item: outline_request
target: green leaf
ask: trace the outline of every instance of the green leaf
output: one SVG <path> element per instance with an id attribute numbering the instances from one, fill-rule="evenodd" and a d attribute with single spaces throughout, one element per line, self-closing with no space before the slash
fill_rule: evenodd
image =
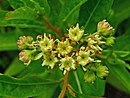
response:
<path id="1" fill-rule="evenodd" d="M 50 14 L 50 7 L 48 1 L 49 0 L 33 0 L 38 3 L 39 3 L 39 5 L 45 9 L 45 15 L 49 16 Z M 53 6 L 54 6 L 54 5 L 53 4 Z"/>
<path id="2" fill-rule="evenodd" d="M 109 69 L 111 74 L 115 76 L 114 77 L 119 81 L 115 81 L 119 83 L 117 84 L 121 84 L 121 87 L 125 87 L 126 90 L 127 88 L 127 90 L 130 94 L 130 74 L 126 68 L 125 69 L 126 64 L 125 66 L 126 62 L 125 64 L 122 60 L 120 60 L 116 57 L 112 55 L 108 56 L 107 60 L 103 62 L 107 65 L 107 66 Z M 120 87 L 120 86 L 118 88 L 122 89 Z M 111 82 L 113 82 L 112 80 Z M 116 88 L 116 85 L 115 86 Z"/>
<path id="3" fill-rule="evenodd" d="M 129 83 L 130 78 L 128 70 L 130 70 L 130 65 L 128 64 L 124 61 L 122 60 L 126 60 L 129 61 L 130 59 L 130 45 L 127 43 L 125 43 L 130 41 L 130 36 L 129 34 L 125 34 L 116 38 L 115 43 L 112 47 L 107 49 L 107 50 L 104 51 L 104 53 L 110 53 L 107 55 L 108 61 L 106 63 L 108 67 L 110 70 L 110 77 L 109 75 L 107 81 L 112 85 L 117 88 L 127 93 L 130 93 L 130 88 L 129 90 L 130 86 Z"/>
<path id="4" fill-rule="evenodd" d="M 125 34 L 123 35 L 122 35 L 116 38 L 115 42 L 113 46 L 113 49 L 116 50 L 129 51 L 130 51 L 130 44 L 128 44 L 126 43 L 130 41 L 130 34 Z M 122 46 L 123 46 L 123 47 L 122 48 Z"/>
<path id="5" fill-rule="evenodd" d="M 26 66 L 26 68 L 16 76 L 19 77 L 23 77 L 33 75 L 40 75 L 45 74 L 43 73 L 47 71 L 46 68 L 41 65 L 42 63 L 42 61 L 40 60 L 38 60 L 36 61 L 31 62 L 29 66 Z M 22 64 L 24 63 L 22 62 L 21 62 Z M 24 64 L 24 66 L 25 66 L 25 65 Z M 50 76 L 51 78 L 51 75 Z M 49 78 L 49 77 L 48 76 L 48 78 Z"/>
<path id="6" fill-rule="evenodd" d="M 118 57 L 124 60 L 130 60 L 130 44 L 126 43 L 129 42 L 130 42 L 130 35 L 128 34 L 124 34 L 124 35 L 117 37 L 113 46 L 104 51 L 105 52 L 111 52 L 115 53 Z"/>
<path id="7" fill-rule="evenodd" d="M 60 1 L 62 0 L 48 0 L 48 2 L 50 6 L 50 16 L 48 17 L 52 24 L 56 26 L 56 25 L 60 25 L 56 22 L 59 20 L 59 14 L 61 9 L 60 8 L 62 7 L 62 3 Z M 54 6 L 55 5 L 57 6 Z"/>
<path id="8" fill-rule="evenodd" d="M 15 33 L 8 33 L 6 34 L 5 32 L 4 34 L 0 34 L 0 51 L 14 50 L 18 49 L 17 46 L 16 41 L 17 43 L 17 35 L 16 37 Z"/>
<path id="9" fill-rule="evenodd" d="M 118 25 L 120 23 L 124 20 L 128 18 L 129 16 L 130 18 L 130 12 L 129 14 L 130 10 L 130 0 L 114 0 L 113 7 L 112 8 L 114 11 L 114 16 L 116 20 L 116 24 Z"/>
<path id="10" fill-rule="evenodd" d="M 56 68 L 52 70 L 48 69 L 45 67 L 41 66 L 42 63 L 40 59 L 39 61 L 32 62 L 30 65 L 25 67 L 25 69 L 20 72 L 19 71 L 17 75 L 16 73 L 16 75 L 18 79 L 20 78 L 34 76 L 41 77 L 46 80 L 52 81 L 56 81 L 61 79 L 61 77 L 63 77 L 62 71 L 59 70 L 59 68 Z M 41 93 L 37 95 L 33 95 L 36 96 L 38 96 L 33 98 L 52 98 L 52 96 L 53 96 L 57 86 L 57 84 L 53 86 L 54 85 L 49 84 L 42 87 L 44 88 L 40 91 Z M 16 66 L 20 67 L 19 65 Z M 27 84 L 26 87 L 28 87 Z M 32 91 L 31 89 L 30 92 Z M 13 72 L 13 69 L 12 70 Z"/>
<path id="11" fill-rule="evenodd" d="M 57 68 L 51 69 L 46 68 L 48 67 L 42 66 L 42 61 L 40 60 L 36 60 L 38 61 L 32 61 L 29 66 L 26 66 L 26 68 L 16 76 L 19 77 L 23 77 L 33 75 L 40 75 L 40 76 L 44 75 L 44 72 L 46 72 L 50 75 L 47 76 L 47 78 L 52 79 L 58 80 L 62 78 L 63 76 L 63 74 L 61 70 L 58 69 L 60 68 L 55 67 Z"/>
<path id="12" fill-rule="evenodd" d="M 5 27 L 11 26 L 12 27 L 24 28 L 28 28 L 35 29 L 35 28 L 40 29 L 45 29 L 45 25 L 42 21 L 38 21 L 26 20 L 22 19 L 24 20 L 16 19 L 18 20 L 12 19 L 10 20 L 4 20 L 0 21 L 0 26 Z"/>
<path id="13" fill-rule="evenodd" d="M 0 10 L 0 20 L 3 20 L 7 12 L 8 11 Z"/>
<path id="14" fill-rule="evenodd" d="M 14 0 L 16 1 L 12 0 L 8 0 L 9 3 L 12 8 L 15 9 L 19 8 L 25 5 L 23 3 L 21 0 Z"/>
<path id="15" fill-rule="evenodd" d="M 84 81 L 82 77 L 84 76 L 83 71 L 81 68 L 79 71 L 78 69 L 78 73 L 80 80 L 81 78 L 81 84 L 82 82 L 81 86 L 84 93 L 92 96 L 103 96 L 105 92 L 105 81 L 98 78 L 96 80 L 93 84 L 85 82 Z"/>
<path id="16" fill-rule="evenodd" d="M 87 95 L 88 94 L 92 96 L 103 96 L 105 92 L 105 81 L 100 79 L 97 79 L 94 84 L 86 83 L 82 84 L 83 90 L 85 94 L 85 91 Z"/>
<path id="17" fill-rule="evenodd" d="M 111 7 L 113 2 L 113 0 L 88 0 L 88 2 L 87 2 L 81 6 L 79 20 L 80 24 L 84 26 L 86 32 L 92 33 L 96 30 L 97 24 L 98 22 L 106 18 Z"/>
<path id="18" fill-rule="evenodd" d="M 48 90 L 49 89 L 54 88 L 58 85 L 56 84 L 59 83 L 59 81 L 54 81 L 46 79 L 48 78 L 44 79 L 43 77 L 36 76 L 38 75 L 34 76 L 27 77 L 21 78 L 14 78 L 9 76 L 3 75 L 1 73 L 0 78 L 0 95 L 3 96 L 10 96 L 22 98 L 25 97 L 30 97 L 39 95 L 43 93 L 43 92 L 45 93 L 49 93 L 47 92 Z M 46 76 L 46 73 L 45 74 Z"/>
<path id="19" fill-rule="evenodd" d="M 9 66 L 4 73 L 6 75 L 14 76 L 17 75 L 27 67 L 19 60 L 17 59 L 19 58 L 15 58 L 11 64 Z"/>
<path id="20" fill-rule="evenodd" d="M 48 92 L 44 92 L 39 96 L 33 97 L 36 98 L 58 98 L 58 96 L 55 97 L 54 94 L 55 96 L 55 92 L 57 92 L 57 88 L 54 86 L 55 87 L 51 87 L 51 88 L 46 91 Z"/>
<path id="21" fill-rule="evenodd" d="M 126 93 L 130 94 L 130 91 L 123 85 L 122 84 L 119 80 L 120 79 L 116 79 L 118 78 L 112 73 L 109 73 L 108 77 L 107 78 L 107 82 L 113 86 L 114 87 L 120 90 L 121 91 L 125 92 Z M 117 81 L 118 81 L 118 82 L 117 83 Z"/>
<path id="22" fill-rule="evenodd" d="M 75 1 L 71 0 L 66 0 L 64 3 L 64 5 L 61 10 L 59 17 L 59 21 L 64 22 L 62 23 L 66 22 L 72 25 L 74 23 L 77 21 L 79 14 L 79 10 L 81 5 L 85 3 L 87 0 L 73 0 Z"/>
<path id="23" fill-rule="evenodd" d="M 81 94 L 80 94 L 75 91 L 76 97 L 77 98 L 101 98 L 103 97 L 89 95 Z M 68 92 L 67 98 L 73 98 L 75 97 L 71 96 Z M 74 90 L 73 89 L 73 91 L 74 91 Z"/>
<path id="24" fill-rule="evenodd" d="M 83 96 L 83 95 L 87 95 L 85 98 L 87 98 L 88 95 L 88 97 L 89 98 L 90 95 L 90 98 L 95 98 L 99 96 L 103 96 L 104 95 L 105 87 L 105 81 L 100 79 L 97 79 L 94 83 L 94 84 L 89 83 L 85 82 L 83 76 L 84 78 L 84 71 L 80 68 L 79 67 L 76 71 L 77 73 L 76 74 L 70 73 L 69 76 L 70 74 L 69 81 L 71 82 L 69 82 L 73 89 L 74 89 L 78 92 Z"/>
<path id="25" fill-rule="evenodd" d="M 126 31 L 129 35 L 130 33 L 130 18 L 128 18 L 126 23 L 125 26 L 125 31 L 126 29 L 125 33 Z"/>
<path id="26" fill-rule="evenodd" d="M 38 13 L 36 14 L 43 15 L 44 13 L 44 8 L 40 6 L 39 2 L 35 2 L 35 0 L 20 0 L 24 3 L 25 7 L 27 6 L 32 9 L 36 11 Z"/>
<path id="27" fill-rule="evenodd" d="M 6 20 L 15 19 L 22 19 L 33 20 L 38 18 L 37 12 L 35 10 L 28 7 L 21 7 L 19 8 L 14 11 L 9 12 L 7 13 L 5 18 Z"/>
<path id="28" fill-rule="evenodd" d="M 43 14 L 42 11 L 44 8 L 45 10 L 45 14 L 48 15 L 50 14 L 50 8 L 47 0 L 19 0 L 21 1 L 17 0 L 16 1 L 12 0 L 9 0 L 10 5 L 15 9 L 22 7 L 28 6 L 29 8 L 34 9 L 38 11 L 39 11 L 39 14 Z M 40 11 L 41 11 L 42 12 L 40 12 Z"/>
<path id="29" fill-rule="evenodd" d="M 8 9 L 10 6 L 8 2 L 8 0 L 1 0 L 0 3 L 0 9 L 4 10 L 8 10 Z"/>

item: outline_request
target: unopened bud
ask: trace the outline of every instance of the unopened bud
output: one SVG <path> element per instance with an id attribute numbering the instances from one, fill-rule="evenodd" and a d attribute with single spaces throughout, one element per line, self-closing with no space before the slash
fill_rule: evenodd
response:
<path id="1" fill-rule="evenodd" d="M 85 83 L 86 82 L 91 83 L 95 83 L 94 82 L 96 78 L 96 77 L 93 71 L 87 71 L 84 76 Z"/>
<path id="2" fill-rule="evenodd" d="M 105 66 L 103 66 L 99 64 L 95 67 L 97 67 L 96 71 L 96 75 L 100 78 L 102 78 L 108 75 L 109 72 L 107 67 Z"/>
<path id="3" fill-rule="evenodd" d="M 109 46 L 113 44 L 114 44 L 115 37 L 111 37 L 113 36 L 109 37 L 106 39 L 106 43 L 105 44 Z"/>
<path id="4" fill-rule="evenodd" d="M 19 39 L 17 43 L 19 49 L 25 49 L 30 48 L 29 45 L 33 42 L 33 38 L 30 36 L 25 37 L 27 36 L 22 36 L 20 37 L 19 38 Z"/>
<path id="5" fill-rule="evenodd" d="M 31 61 L 30 57 L 29 59 L 30 50 L 24 50 L 19 53 L 19 58 L 25 65 L 29 65 Z"/>
<path id="6" fill-rule="evenodd" d="M 97 30 L 101 35 L 106 36 L 110 35 L 114 30 L 113 27 L 112 28 L 108 22 L 105 21 L 107 20 L 102 20 L 104 21 L 99 22 L 97 28 Z"/>

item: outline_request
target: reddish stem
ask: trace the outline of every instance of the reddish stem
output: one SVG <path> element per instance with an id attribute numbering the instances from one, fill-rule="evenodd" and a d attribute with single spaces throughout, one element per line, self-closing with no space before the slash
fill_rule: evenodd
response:
<path id="1" fill-rule="evenodd" d="M 63 85 L 60 95 L 59 94 L 58 98 L 64 98 L 64 96 L 66 92 L 68 84 L 68 76 L 69 72 L 67 71 L 63 79 Z"/>
<path id="2" fill-rule="evenodd" d="M 47 28 L 54 31 L 55 32 L 60 36 L 62 36 L 61 33 L 60 29 L 55 27 L 52 25 L 51 25 L 50 21 L 46 18 L 44 18 L 44 22 L 47 24 Z"/>

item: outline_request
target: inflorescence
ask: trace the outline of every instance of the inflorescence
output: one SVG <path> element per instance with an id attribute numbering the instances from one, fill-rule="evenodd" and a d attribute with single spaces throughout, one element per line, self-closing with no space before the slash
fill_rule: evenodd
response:
<path id="1" fill-rule="evenodd" d="M 108 68 L 105 66 L 101 64 L 101 60 L 96 56 L 100 54 L 101 54 L 105 45 L 109 46 L 113 44 L 114 42 L 114 38 L 112 35 L 112 33 L 114 30 L 106 20 L 102 20 L 104 21 L 99 22 L 97 27 L 97 31 L 95 33 L 91 34 L 85 34 L 83 29 L 81 29 L 79 28 L 79 24 L 76 25 L 76 27 L 72 27 L 68 29 L 68 33 L 63 36 L 61 40 L 57 39 L 53 36 L 50 34 L 48 34 L 44 33 L 44 36 L 40 35 L 39 34 L 34 42 L 33 38 L 30 36 L 21 36 L 18 41 L 17 43 L 20 50 L 22 50 L 19 54 L 20 60 L 24 62 L 25 65 L 29 65 L 32 60 L 37 60 L 41 58 L 42 58 L 43 61 L 42 66 L 47 66 L 52 69 L 56 66 L 58 66 L 60 70 L 62 70 L 65 75 L 66 71 L 75 70 L 79 66 L 81 66 L 84 71 L 86 71 L 84 78 L 86 82 L 93 82 L 96 78 L 97 77 L 102 78 L 108 74 Z"/>

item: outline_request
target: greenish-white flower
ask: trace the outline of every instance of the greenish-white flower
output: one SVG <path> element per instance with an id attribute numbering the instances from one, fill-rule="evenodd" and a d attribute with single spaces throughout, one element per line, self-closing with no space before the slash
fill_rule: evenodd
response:
<path id="1" fill-rule="evenodd" d="M 84 66 L 89 63 L 95 60 L 91 58 L 90 55 L 90 51 L 79 51 L 77 58 L 77 60 L 80 65 Z"/>
<path id="2" fill-rule="evenodd" d="M 69 29 L 69 37 L 72 41 L 76 41 L 76 42 L 80 40 L 83 35 L 84 32 L 85 31 L 79 28 L 79 24 L 77 24 L 76 27 L 72 28 Z"/>
<path id="3" fill-rule="evenodd" d="M 105 41 L 102 41 L 102 39 L 99 34 L 94 34 L 96 35 L 93 35 L 87 38 L 86 40 L 88 43 L 88 45 L 101 45 L 105 43 Z"/>
<path id="4" fill-rule="evenodd" d="M 93 38 L 88 38 L 87 43 L 88 41 L 88 45 L 92 45 L 97 43 L 97 41 L 92 39 Z"/>
<path id="5" fill-rule="evenodd" d="M 71 52 L 73 48 L 70 44 L 69 40 L 67 38 L 66 41 L 58 41 L 57 50 L 60 54 L 64 56 L 65 55 Z"/>
<path id="6" fill-rule="evenodd" d="M 47 66 L 52 68 L 50 69 L 54 68 L 55 64 L 58 62 L 58 58 L 54 56 L 56 55 L 52 52 L 51 55 L 48 55 L 44 56 L 44 60 L 42 64 L 42 66 Z"/>
<path id="7" fill-rule="evenodd" d="M 98 45 L 94 46 L 97 48 L 97 51 L 102 51 L 103 49 Z"/>
<path id="8" fill-rule="evenodd" d="M 54 43 L 53 39 L 49 39 L 46 35 L 46 33 L 44 33 L 44 37 L 43 40 L 40 41 L 39 44 L 41 48 L 42 51 L 45 51 L 52 50 Z"/>
<path id="9" fill-rule="evenodd" d="M 63 69 L 69 71 L 72 69 L 76 69 L 76 67 L 75 60 L 71 57 L 65 56 L 67 57 L 62 58 L 61 60 L 61 64 L 60 69 L 63 70 Z"/>
<path id="10" fill-rule="evenodd" d="M 89 48 L 91 49 L 89 49 L 93 55 L 94 54 L 96 53 L 94 52 L 101 52 L 103 49 L 98 45 L 90 45 Z"/>

